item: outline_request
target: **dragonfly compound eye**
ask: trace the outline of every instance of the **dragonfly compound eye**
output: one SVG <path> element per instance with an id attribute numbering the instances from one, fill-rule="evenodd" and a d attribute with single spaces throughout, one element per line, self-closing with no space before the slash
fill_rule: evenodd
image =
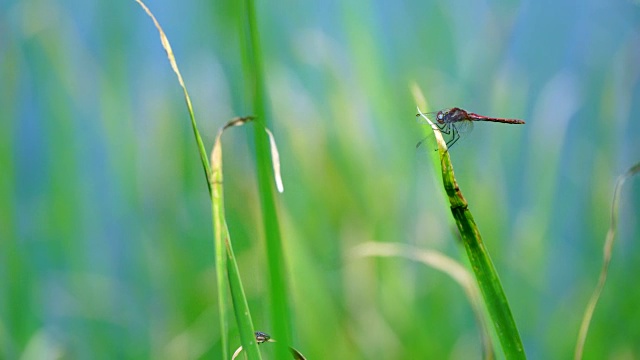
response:
<path id="1" fill-rule="evenodd" d="M 444 117 L 442 112 L 438 112 L 437 117 L 438 120 L 443 120 L 443 116 Z"/>

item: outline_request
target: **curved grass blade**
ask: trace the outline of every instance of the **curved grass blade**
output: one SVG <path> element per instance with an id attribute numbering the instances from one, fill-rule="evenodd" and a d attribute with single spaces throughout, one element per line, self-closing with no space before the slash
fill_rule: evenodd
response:
<path id="1" fill-rule="evenodd" d="M 206 179 L 207 187 L 213 203 L 212 182 L 210 178 L 211 170 L 204 145 L 198 129 L 190 98 L 185 84 L 180 72 L 169 41 L 161 26 L 151 11 L 141 0 L 135 0 L 152 20 L 159 34 L 162 45 L 167 55 L 171 67 L 174 72 L 183 91 L 188 112 L 190 117 L 192 129 L 196 140 L 201 161 Z M 218 299 L 219 304 L 221 333 L 222 353 L 223 358 L 228 358 L 228 337 L 227 332 L 228 323 L 226 307 L 226 300 L 228 297 L 228 291 L 223 277 L 226 272 L 224 259 L 221 255 L 222 253 L 218 247 L 216 241 L 217 271 Z M 215 224 L 216 215 L 214 215 L 214 229 L 219 229 Z"/>
<path id="2" fill-rule="evenodd" d="M 272 132 L 267 128 L 265 126 L 265 130 L 269 138 L 270 149 L 271 153 L 272 163 L 274 174 L 274 179 L 277 189 L 279 193 L 284 193 L 284 188 L 281 176 L 280 169 L 279 153 L 277 149 L 276 142 Z"/>
<path id="3" fill-rule="evenodd" d="M 226 284 L 223 274 L 227 274 L 231 290 L 231 296 L 234 306 L 234 310 L 240 333 L 242 346 L 235 352 L 233 358 L 237 356 L 242 348 L 246 348 L 249 359 L 260 359 L 260 354 L 256 344 L 265 341 L 260 341 L 256 332 L 256 342 L 253 335 L 253 325 L 234 254 L 224 214 L 223 187 L 222 157 L 221 136 L 226 129 L 236 126 L 241 126 L 255 119 L 251 116 L 236 118 L 228 122 L 218 131 L 211 155 L 211 174 L 209 178 L 210 182 L 214 230 L 217 278 L 219 294 L 219 304 L 221 314 L 227 310 L 223 305 L 227 295 Z M 271 142 L 271 148 L 273 159 L 274 177 L 279 184 L 279 188 L 283 189 L 279 168 L 279 158 L 274 137 L 269 130 L 265 128 Z M 227 331 L 223 323 L 223 331 Z M 227 358 L 225 353 L 223 358 Z"/>
<path id="4" fill-rule="evenodd" d="M 489 360 L 495 358 L 494 350 L 485 316 L 483 312 L 480 292 L 468 270 L 454 260 L 439 252 L 430 250 L 422 250 L 404 244 L 368 242 L 353 248 L 351 252 L 354 257 L 400 257 L 425 264 L 448 275 L 462 287 L 475 315 L 478 325 L 483 348 L 483 359 Z"/>
<path id="5" fill-rule="evenodd" d="M 592 317 L 607 279 L 609 265 L 611 260 L 616 228 L 617 223 L 620 193 L 622 187 L 626 180 L 640 171 L 640 163 L 638 163 L 627 170 L 627 172 L 619 176 L 615 186 L 611 208 L 610 221 L 610 226 L 607 233 L 603 249 L 603 263 L 597 284 L 585 310 L 580 328 L 574 356 L 576 360 L 582 359 L 585 344 Z"/>
<path id="6" fill-rule="evenodd" d="M 168 57 L 171 67 L 176 74 L 180 85 L 182 87 L 194 134 L 205 174 L 207 186 L 211 197 L 212 205 L 212 219 L 214 224 L 216 256 L 216 265 L 222 348 L 222 358 L 228 358 L 227 319 L 226 301 L 228 294 L 224 274 L 228 276 L 232 299 L 240 333 L 241 341 L 247 350 L 250 359 L 261 359 L 260 354 L 252 335 L 253 327 L 246 299 L 231 246 L 229 234 L 224 217 L 224 211 L 222 195 L 222 178 L 220 136 L 223 130 L 231 126 L 238 126 L 251 118 L 235 119 L 225 125 L 219 132 L 213 152 L 215 159 L 215 172 L 211 169 L 201 137 L 198 130 L 190 98 L 167 37 L 156 18 L 144 3 L 140 0 L 135 0 L 143 9 L 152 20 L 159 33 L 162 45 Z M 222 251 L 224 246 L 227 251 Z M 214 185 L 216 191 L 214 195 Z"/>
<path id="7" fill-rule="evenodd" d="M 227 292 L 224 274 L 227 274 L 230 287 L 234 311 L 240 334 L 241 343 L 247 351 L 248 359 L 260 359 L 261 357 L 254 334 L 253 324 L 230 239 L 230 236 L 226 222 L 224 212 L 223 187 L 222 158 L 221 136 L 226 129 L 233 126 L 240 126 L 253 119 L 253 117 L 246 117 L 232 119 L 218 131 L 211 155 L 211 174 L 208 178 L 210 181 L 212 209 L 212 216 L 214 227 L 214 236 L 216 256 L 216 267 L 219 296 L 219 305 L 221 318 L 226 311 L 225 304 Z M 223 333 L 226 333 L 225 324 L 221 324 Z M 226 352 L 222 359 L 228 359 Z"/>
<path id="8" fill-rule="evenodd" d="M 437 142 L 444 188 L 448 198 L 452 214 L 461 235 L 469 260 L 493 323 L 504 353 L 507 359 L 525 359 L 526 357 L 522 343 L 505 294 L 493 263 L 483 242 L 479 231 L 471 213 L 468 208 L 468 204 L 461 191 L 455 179 L 453 168 L 447 147 L 442 135 L 433 122 L 425 116 L 423 112 L 418 108 L 419 114 L 425 118 L 432 128 Z"/>
<path id="9" fill-rule="evenodd" d="M 257 331 L 255 333 L 255 337 L 258 344 L 261 344 L 267 342 L 277 342 L 273 339 L 269 335 L 263 332 Z M 289 350 L 295 360 L 307 360 L 299 351 L 292 347 L 289 347 Z M 231 360 L 235 360 L 243 350 L 242 346 L 237 348 L 232 357 Z"/>

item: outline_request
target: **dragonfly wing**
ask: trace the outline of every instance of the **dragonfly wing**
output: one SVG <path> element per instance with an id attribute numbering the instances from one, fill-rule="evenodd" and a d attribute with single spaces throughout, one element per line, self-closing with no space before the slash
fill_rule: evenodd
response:
<path id="1" fill-rule="evenodd" d="M 423 117 L 427 117 L 436 127 L 440 128 L 441 125 L 438 124 L 436 120 L 438 112 L 428 112 L 424 113 L 418 113 L 416 116 L 416 120 L 418 124 L 425 126 L 431 126 L 427 120 Z M 428 135 L 420 140 L 416 145 L 416 149 L 421 148 L 429 148 L 429 146 L 422 146 L 426 142 L 434 137 L 432 130 L 425 130 Z"/>
<path id="2" fill-rule="evenodd" d="M 451 147 L 459 141 L 463 141 L 468 137 L 466 136 L 473 128 L 473 122 L 468 120 L 463 120 L 459 121 L 453 122 L 447 124 L 450 131 L 446 132 L 447 136 L 446 138 L 447 146 Z"/>
<path id="3" fill-rule="evenodd" d="M 434 123 L 437 123 L 436 119 L 437 113 L 438 112 L 427 112 L 420 114 L 420 113 L 416 115 L 416 119 L 419 124 L 424 125 L 429 125 L 427 121 L 423 116 L 425 116 Z"/>
<path id="4" fill-rule="evenodd" d="M 473 129 L 474 125 L 472 121 L 468 120 L 465 120 L 457 122 L 456 121 L 455 126 L 457 131 L 462 138 L 466 135 L 464 134 L 469 134 Z"/>

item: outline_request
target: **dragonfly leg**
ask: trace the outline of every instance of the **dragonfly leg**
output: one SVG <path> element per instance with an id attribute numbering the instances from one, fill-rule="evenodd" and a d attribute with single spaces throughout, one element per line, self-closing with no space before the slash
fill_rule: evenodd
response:
<path id="1" fill-rule="evenodd" d="M 446 143 L 448 148 L 449 148 L 452 146 L 459 140 L 460 136 L 459 132 L 458 131 L 457 132 L 455 127 L 451 127 L 452 139 L 450 140 Z"/>
<path id="2" fill-rule="evenodd" d="M 436 125 L 442 134 L 443 133 L 449 135 L 451 132 L 451 128 L 448 123 L 442 124 L 440 125 L 436 123 Z"/>

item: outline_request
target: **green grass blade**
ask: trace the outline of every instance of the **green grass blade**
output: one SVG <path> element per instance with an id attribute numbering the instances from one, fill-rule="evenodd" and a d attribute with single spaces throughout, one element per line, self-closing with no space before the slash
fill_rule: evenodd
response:
<path id="1" fill-rule="evenodd" d="M 235 313 L 239 329 L 241 341 L 250 359 L 261 359 L 260 353 L 253 332 L 253 326 L 245 294 L 242 285 L 237 265 L 230 242 L 230 238 L 224 216 L 224 211 L 222 181 L 222 170 L 220 137 L 224 129 L 230 126 L 241 125 L 250 119 L 236 119 L 228 123 L 219 131 L 212 155 L 215 167 L 212 171 L 196 122 L 189 95 L 178 67 L 168 39 L 156 18 L 141 0 L 135 0 L 153 21 L 159 33 L 162 45 L 166 52 L 172 68 L 176 74 L 183 91 L 190 118 L 193 131 L 196 140 L 212 203 L 212 219 L 214 226 L 218 296 L 222 347 L 222 354 L 224 359 L 228 358 L 227 319 L 226 301 L 228 294 L 223 274 L 227 274 Z"/>
<path id="2" fill-rule="evenodd" d="M 640 162 L 630 168 L 617 179 L 611 207 L 610 226 L 607 233 L 603 250 L 603 262 L 597 285 L 590 299 L 584 314 L 579 332 L 578 339 L 575 350 L 574 359 L 582 359 L 585 344 L 591 320 L 600 296 L 603 290 L 607 278 L 609 266 L 611 259 L 615 236 L 618 214 L 620 192 L 623 185 L 628 178 L 640 172 Z"/>
<path id="3" fill-rule="evenodd" d="M 268 136 L 265 131 L 267 122 L 266 99 L 262 57 L 254 1 L 246 0 L 239 3 L 242 7 L 240 25 L 243 45 L 244 69 L 246 82 L 245 89 L 252 102 L 253 112 L 257 117 L 254 126 L 254 134 L 259 193 L 261 201 L 261 208 L 266 241 L 267 257 L 268 262 L 271 322 L 273 327 L 272 331 L 275 337 L 286 344 L 290 344 L 290 324 L 289 303 L 281 236 L 274 196 L 274 181 L 271 174 L 272 162 Z M 287 352 L 278 348 L 276 358 L 286 358 Z"/>
<path id="4" fill-rule="evenodd" d="M 241 343 L 247 354 L 248 359 L 253 360 L 258 360 L 262 358 L 258 348 L 258 344 L 255 338 L 253 325 L 248 305 L 242 284 L 237 264 L 230 241 L 228 232 L 225 232 L 225 240 L 227 259 L 227 272 L 230 285 L 234 311 L 239 329 Z"/>
<path id="5" fill-rule="evenodd" d="M 153 14 L 145 4 L 140 0 L 135 0 L 144 10 L 154 23 L 155 26 L 158 31 L 162 45 L 166 53 L 171 66 L 177 77 L 180 85 L 183 91 L 186 104 L 189 114 L 192 128 L 197 144 L 200 157 L 207 181 L 207 185 L 210 193 L 211 193 L 211 188 L 209 178 L 211 172 L 209 162 L 207 158 L 207 154 L 202 139 L 198 130 L 190 98 L 185 84 L 176 62 L 171 46 L 167 37 L 159 23 Z"/>
<path id="6" fill-rule="evenodd" d="M 220 320 L 222 351 L 222 359 L 228 359 L 229 355 L 227 306 L 226 301 L 230 295 L 227 286 L 228 282 L 225 276 L 227 273 L 227 259 L 226 255 L 225 244 L 229 240 L 229 235 L 225 220 L 222 183 L 222 158 L 220 140 L 222 129 L 218 134 L 211 157 L 212 165 L 212 173 L 210 177 L 211 200 L 212 210 L 212 217 L 214 232 L 214 242 L 216 258 L 216 277 L 218 293 L 218 305 Z"/>
<path id="7" fill-rule="evenodd" d="M 495 268 L 491 260 L 472 215 L 468 208 L 468 204 L 456 182 L 451 161 L 447 147 L 442 135 L 431 121 L 418 109 L 420 113 L 432 126 L 437 142 L 444 188 L 451 207 L 451 211 L 463 241 L 469 260 L 493 323 L 505 355 L 507 359 L 525 359 L 526 357 L 522 343 L 505 294 Z"/>
<path id="8" fill-rule="evenodd" d="M 213 220 L 216 255 L 216 266 L 219 295 L 219 305 L 221 320 L 221 328 L 224 334 L 226 330 L 225 325 L 226 301 L 227 297 L 226 282 L 223 274 L 227 274 L 234 311 L 239 330 L 241 343 L 246 352 L 249 359 L 262 359 L 255 337 L 253 324 L 233 250 L 224 213 L 222 158 L 221 137 L 224 130 L 232 126 L 240 126 L 252 119 L 248 118 L 237 118 L 229 122 L 220 129 L 217 135 L 211 156 L 211 171 L 210 182 Z M 228 345 L 225 344 L 223 351 L 223 358 L 228 359 Z"/>
<path id="9" fill-rule="evenodd" d="M 444 273 L 449 276 L 462 287 L 470 303 L 478 324 L 483 350 L 483 359 L 489 360 L 495 358 L 494 349 L 486 319 L 482 307 L 482 303 L 479 289 L 473 281 L 473 277 L 467 269 L 456 261 L 439 252 L 431 250 L 421 250 L 417 248 L 403 244 L 392 243 L 366 242 L 352 249 L 351 253 L 356 257 L 399 257 L 418 262 Z"/>

